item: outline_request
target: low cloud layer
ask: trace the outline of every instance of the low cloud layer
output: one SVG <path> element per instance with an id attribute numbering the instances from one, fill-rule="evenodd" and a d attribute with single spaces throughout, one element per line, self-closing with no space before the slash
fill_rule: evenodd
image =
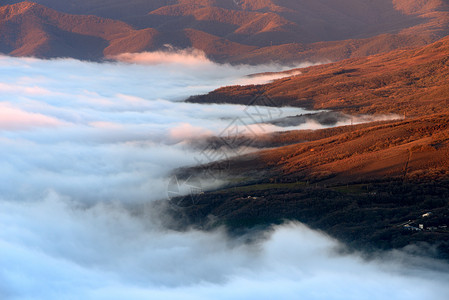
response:
<path id="1" fill-rule="evenodd" d="M 335 241 L 300 224 L 288 224 L 276 227 L 254 243 L 248 244 L 229 238 L 222 231 L 210 232 L 193 231 L 179 232 L 164 230 L 154 222 L 156 218 L 150 210 L 140 209 L 139 214 L 133 214 L 119 205 L 101 204 L 85 209 L 51 191 L 42 201 L 26 204 L 15 202 L 0 202 L 0 264 L 0 298 L 5 299 L 253 299 L 346 299 L 424 299 L 445 300 L 449 292 L 447 268 L 440 266 L 434 272 L 428 267 L 435 267 L 431 263 L 400 254 L 396 256 L 386 255 L 368 263 L 356 255 L 337 254 L 337 249 L 342 246 Z M 418 265 L 407 265 L 411 261 Z"/>
<path id="2" fill-rule="evenodd" d="M 4 159 L 0 164 L 3 171 L 0 175 L 2 197 L 6 199 L 30 199 L 52 190 L 82 202 L 94 203 L 103 201 L 142 202 L 166 197 L 166 178 L 173 169 L 183 166 L 195 164 L 198 153 L 188 148 L 183 142 L 222 132 L 237 117 L 250 126 L 254 121 L 245 111 L 245 107 L 236 105 L 204 105 L 178 102 L 194 93 L 204 93 L 223 84 L 232 83 L 248 73 L 268 68 L 243 66 L 235 71 L 229 66 L 214 65 L 196 72 L 190 66 L 178 65 L 174 62 L 152 66 L 112 62 L 103 64 L 82 62 L 74 60 L 56 60 L 48 61 L 2 57 L 1 61 L 6 71 L 2 73 L 0 80 L 0 138 L 2 142 L 0 153 Z M 284 108 L 281 114 L 290 115 L 301 113 L 302 109 Z M 270 125 L 270 130 L 279 129 Z"/>
<path id="3" fill-rule="evenodd" d="M 279 129 L 280 126 L 285 130 L 318 129 L 340 126 L 354 125 L 358 124 L 376 122 L 398 120 L 402 119 L 402 117 L 396 114 L 361 115 L 348 115 L 340 112 L 328 111 L 321 111 L 316 113 L 293 116 L 288 116 L 276 119 L 274 118 L 268 122 Z"/>
<path id="4" fill-rule="evenodd" d="M 265 84 L 276 80 L 279 79 L 291 76 L 294 76 L 302 74 L 301 71 L 293 71 L 291 72 L 270 73 L 268 74 L 258 74 L 250 76 L 247 76 L 238 81 L 236 84 L 243 85 L 250 85 Z M 310 64 L 305 64 L 301 65 L 296 67 L 306 67 L 312 65 Z"/>
<path id="5" fill-rule="evenodd" d="M 197 67 L 212 66 L 215 64 L 208 59 L 205 53 L 199 50 L 195 49 L 183 49 L 185 50 L 173 51 L 161 51 L 151 52 L 129 53 L 125 53 L 115 56 L 110 57 L 111 59 L 124 62 L 131 63 L 150 65 L 166 65 L 168 64 Z"/>
<path id="6" fill-rule="evenodd" d="M 114 62 L 100 64 L 70 60 L 46 60 L 0 57 L 0 213 L 0 299 L 274 299 L 291 299 L 299 296 L 303 299 L 446 299 L 448 274 L 446 265 L 440 264 L 438 269 L 430 263 L 411 258 L 420 268 L 399 263 L 397 257 L 408 258 L 402 253 L 371 262 L 364 261 L 356 255 L 339 255 L 335 250 L 341 246 L 335 241 L 300 224 L 291 224 L 275 227 L 250 243 L 228 237 L 223 231 L 205 232 L 195 230 L 176 232 L 164 228 L 165 216 L 151 205 L 151 200 L 167 197 L 167 178 L 172 170 L 182 166 L 195 164 L 199 150 L 188 147 L 187 141 L 213 134 L 220 134 L 236 120 L 250 126 L 251 131 L 265 132 L 282 128 L 271 124 L 254 124 L 254 119 L 242 105 L 204 105 L 178 102 L 192 94 L 203 93 L 220 86 L 238 82 L 247 74 L 267 71 L 273 66 L 235 67 L 206 63 L 206 67 L 196 69 L 190 65 L 168 62 L 149 64 Z M 296 108 L 283 108 L 280 114 L 285 117 L 304 113 Z"/>
<path id="7" fill-rule="evenodd" d="M 109 57 L 109 59 L 117 61 L 131 64 L 153 66 L 161 66 L 165 67 L 170 66 L 186 69 L 191 69 L 194 74 L 206 74 L 211 78 L 217 77 L 221 79 L 234 77 L 234 80 L 223 82 L 222 86 L 227 84 L 238 85 L 264 84 L 278 79 L 301 74 L 300 70 L 286 71 L 294 68 L 302 68 L 312 66 L 320 63 L 301 63 L 294 66 L 283 66 L 275 64 L 256 66 L 241 65 L 233 66 L 226 64 L 217 64 L 208 59 L 206 55 L 203 51 L 196 49 L 173 50 L 169 46 L 170 51 L 141 52 L 139 53 L 125 53 L 118 55 Z"/>

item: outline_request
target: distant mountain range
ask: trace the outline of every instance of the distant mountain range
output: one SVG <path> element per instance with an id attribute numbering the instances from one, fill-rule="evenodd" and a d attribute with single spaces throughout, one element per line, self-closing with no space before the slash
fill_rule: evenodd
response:
<path id="1" fill-rule="evenodd" d="M 156 0 L 152 1 L 136 0 L 81 0 L 77 1 L 59 0 L 37 0 L 33 2 L 3 1 L 0 10 L 0 52 L 16 56 L 59 57 L 72 57 L 82 59 L 99 60 L 106 56 L 129 52 L 153 51 L 166 48 L 168 44 L 176 48 L 194 48 L 202 50 L 212 59 L 222 62 L 266 63 L 271 61 L 284 62 L 305 61 L 332 61 L 389 51 L 400 48 L 425 45 L 447 35 L 449 30 L 449 2 L 445 0 L 319 0 L 315 1 L 301 0 Z"/>

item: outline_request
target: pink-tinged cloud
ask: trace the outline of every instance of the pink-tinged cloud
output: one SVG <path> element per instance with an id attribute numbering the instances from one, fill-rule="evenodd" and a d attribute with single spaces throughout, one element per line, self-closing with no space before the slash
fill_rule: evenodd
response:
<path id="1" fill-rule="evenodd" d="M 4 103 L 0 103 L 0 130 L 24 130 L 31 129 L 37 127 L 56 127 L 64 125 L 65 123 L 55 118 L 47 116 L 37 113 L 33 113 L 25 111 L 15 108 L 8 103 L 2 102 Z"/>
<path id="2" fill-rule="evenodd" d="M 88 124 L 92 127 L 100 129 L 119 130 L 121 130 L 125 128 L 122 124 L 112 122 L 102 121 L 94 121 L 96 122 L 91 122 Z"/>
<path id="3" fill-rule="evenodd" d="M 213 132 L 204 128 L 200 127 L 192 126 L 191 124 L 187 123 L 183 123 L 178 126 L 171 129 L 169 134 L 172 139 L 176 141 L 180 141 L 192 138 L 193 139 L 211 135 L 213 134 Z"/>
<path id="4" fill-rule="evenodd" d="M 303 73 L 300 71 L 295 71 L 293 72 L 284 72 L 268 74 L 259 74 L 251 76 L 248 76 L 239 80 L 236 84 L 243 85 L 248 85 L 265 84 L 271 82 L 275 80 L 280 79 L 291 76 L 295 76 Z"/>
<path id="5" fill-rule="evenodd" d="M 23 86 L 14 84 L 10 84 L 0 83 L 0 92 L 2 93 L 6 93 L 21 94 L 31 96 L 47 96 L 58 95 L 58 94 L 47 89 L 37 86 Z"/>
<path id="6" fill-rule="evenodd" d="M 174 52 L 174 51 L 165 52 L 167 51 L 146 52 L 138 53 L 125 53 L 115 56 L 109 57 L 112 59 L 123 62 L 149 65 L 168 64 L 187 65 L 191 66 L 202 65 L 213 65 L 213 63 L 209 60 L 204 52 L 196 49 L 185 49 Z"/>

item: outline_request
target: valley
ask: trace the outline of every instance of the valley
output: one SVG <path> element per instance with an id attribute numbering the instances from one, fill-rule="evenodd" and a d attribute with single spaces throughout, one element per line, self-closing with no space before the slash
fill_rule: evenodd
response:
<path id="1" fill-rule="evenodd" d="M 0 299 L 11 300 L 109 299 L 214 299 L 395 300 L 447 300 L 449 293 L 449 27 L 449 0 L 214 0 L 4 0 L 0 8 Z"/>

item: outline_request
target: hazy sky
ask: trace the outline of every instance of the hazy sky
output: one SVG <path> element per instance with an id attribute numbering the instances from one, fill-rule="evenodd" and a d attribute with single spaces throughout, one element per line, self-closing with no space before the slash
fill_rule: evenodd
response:
<path id="1" fill-rule="evenodd" d="M 275 66 L 237 67 L 213 64 L 198 53 L 183 52 L 172 56 L 158 53 L 121 57 L 124 62 L 90 63 L 68 59 L 48 61 L 0 56 L 0 299 L 309 299 L 446 299 L 449 294 L 447 265 L 411 257 L 400 252 L 379 254 L 379 259 L 367 263 L 357 255 L 337 255 L 338 242 L 297 223 L 275 227 L 251 245 L 228 237 L 219 230 L 215 232 L 176 232 L 162 228 L 163 213 L 143 204 L 152 200 L 166 197 L 168 175 L 174 168 L 195 163 L 199 151 L 187 147 L 186 140 L 210 134 L 218 134 L 236 118 L 252 123 L 243 106 L 229 105 L 202 105 L 177 102 L 192 94 L 202 93 L 223 85 L 247 82 L 243 75 L 280 68 Z M 302 110 L 283 107 L 282 116 L 300 114 Z M 277 130 L 272 126 L 251 125 L 254 130 L 267 131 Z M 137 215 L 130 211 L 129 204 L 140 204 L 143 210 Z"/>

